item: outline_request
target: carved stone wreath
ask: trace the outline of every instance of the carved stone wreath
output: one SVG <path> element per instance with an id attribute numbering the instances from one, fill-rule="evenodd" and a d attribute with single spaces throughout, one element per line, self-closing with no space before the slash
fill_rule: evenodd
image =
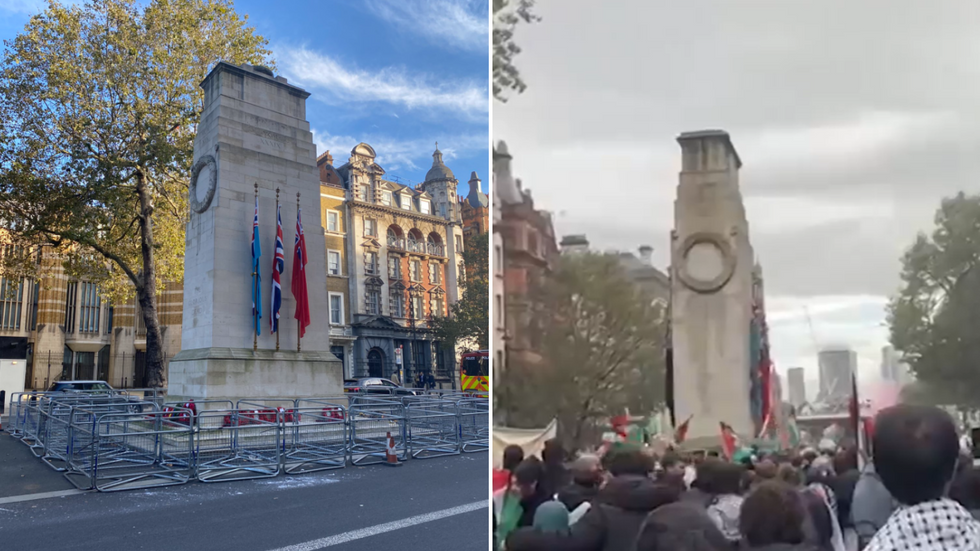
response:
<path id="1" fill-rule="evenodd" d="M 685 286 L 697 292 L 705 294 L 714 293 L 726 285 L 733 275 L 736 263 L 736 259 L 730 243 L 721 235 L 707 232 L 701 232 L 690 235 L 685 239 L 681 248 L 681 255 L 682 261 L 678 271 L 679 278 Z M 688 263 L 688 256 L 694 247 L 701 244 L 708 244 L 714 246 L 720 254 L 722 264 L 720 272 L 712 279 L 706 280 L 698 278 L 690 273 Z"/>
<path id="2" fill-rule="evenodd" d="M 193 210 L 198 213 L 203 213 L 208 209 L 215 195 L 217 182 L 217 175 L 216 162 L 213 156 L 209 155 L 205 155 L 196 162 L 192 169 L 189 193 L 190 205 Z M 198 179 L 201 172 L 206 167 L 210 168 L 208 185 L 206 194 L 203 200 L 199 200 L 197 192 Z"/>

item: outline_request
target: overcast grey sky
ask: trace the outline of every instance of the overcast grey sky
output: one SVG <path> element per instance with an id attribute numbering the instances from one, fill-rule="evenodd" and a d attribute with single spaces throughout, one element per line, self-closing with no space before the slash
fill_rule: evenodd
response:
<path id="1" fill-rule="evenodd" d="M 680 153 L 674 137 L 684 131 L 719 127 L 730 132 L 744 164 L 740 178 L 750 222 L 751 239 L 764 268 L 773 351 L 779 369 L 807 367 L 809 394 L 815 390 L 817 345 L 848 344 L 858 352 L 863 384 L 877 378 L 881 347 L 887 343 L 883 304 L 898 287 L 899 256 L 918 230 L 931 231 L 932 216 L 941 198 L 962 190 L 977 192 L 980 156 L 980 3 L 959 0 L 757 1 L 538 0 L 542 22 L 518 28 L 517 39 L 524 51 L 516 58 L 529 90 L 493 108 L 493 134 L 509 144 L 515 173 L 532 191 L 538 206 L 556 212 L 558 234 L 586 233 L 596 249 L 634 249 L 644 243 L 655 247 L 654 263 L 666 268 Z M 810 309 L 815 333 L 808 329 L 803 306 Z"/>

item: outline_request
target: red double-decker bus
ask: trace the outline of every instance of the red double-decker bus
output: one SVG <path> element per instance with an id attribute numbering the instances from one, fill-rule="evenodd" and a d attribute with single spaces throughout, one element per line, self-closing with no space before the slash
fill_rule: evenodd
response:
<path id="1" fill-rule="evenodd" d="M 489 351 L 485 350 L 470 352 L 462 354 L 460 366 L 461 382 L 462 390 L 466 390 L 486 392 L 489 391 Z"/>

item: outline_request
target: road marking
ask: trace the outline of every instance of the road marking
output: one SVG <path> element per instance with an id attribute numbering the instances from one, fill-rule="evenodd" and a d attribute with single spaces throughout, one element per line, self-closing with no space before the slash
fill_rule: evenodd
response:
<path id="1" fill-rule="evenodd" d="M 457 515 L 488 508 L 490 502 L 483 500 L 472 503 L 399 520 L 352 531 L 269 551 L 313 551 L 405 528 L 413 527 L 425 523 L 435 521 Z"/>
<path id="2" fill-rule="evenodd" d="M 50 498 L 76 495 L 86 493 L 76 489 L 68 490 L 31 494 L 0 498 L 0 505 L 14 503 L 30 501 Z"/>

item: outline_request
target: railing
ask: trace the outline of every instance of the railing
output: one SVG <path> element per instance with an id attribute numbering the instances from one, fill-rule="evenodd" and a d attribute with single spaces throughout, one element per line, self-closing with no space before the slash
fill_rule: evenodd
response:
<path id="1" fill-rule="evenodd" d="M 406 244 L 404 238 L 388 237 L 387 244 L 389 249 L 399 250 L 404 251 L 406 250 Z"/>
<path id="2" fill-rule="evenodd" d="M 486 394 L 449 391 L 417 392 L 407 396 L 358 393 L 305 399 L 265 398 L 232 402 L 209 400 L 162 404 L 119 394 L 17 393 L 11 398 L 11 417 L 6 428 L 48 466 L 61 473 L 80 490 L 94 489 L 103 492 L 184 484 L 194 479 L 204 482 L 261 478 L 385 462 L 390 448 L 400 461 L 487 450 L 489 446 L 489 406 Z"/>
<path id="3" fill-rule="evenodd" d="M 425 254 L 426 250 L 424 241 L 418 241 L 414 239 L 409 238 L 407 242 L 407 251 L 415 253 Z"/>
<path id="4" fill-rule="evenodd" d="M 446 256 L 445 252 L 445 248 L 443 245 L 439 244 L 432 243 L 428 243 L 427 247 L 428 251 L 428 254 L 436 256 L 444 257 Z"/>
<path id="5" fill-rule="evenodd" d="M 348 326 L 342 327 L 336 327 L 330 326 L 330 336 L 341 337 L 352 337 L 352 328 Z"/>

